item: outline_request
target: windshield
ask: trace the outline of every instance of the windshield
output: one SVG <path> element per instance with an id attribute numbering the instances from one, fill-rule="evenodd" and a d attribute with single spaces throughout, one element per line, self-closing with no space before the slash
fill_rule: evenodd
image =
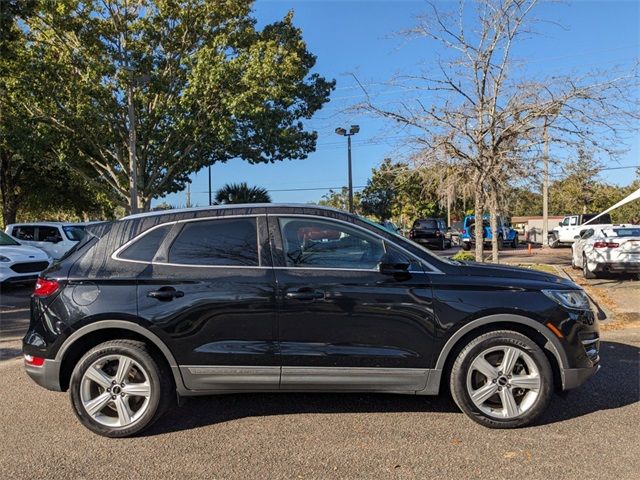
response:
<path id="1" fill-rule="evenodd" d="M 16 246 L 21 244 L 15 240 L 11 237 L 3 232 L 0 231 L 0 246 Z"/>
<path id="2" fill-rule="evenodd" d="M 79 241 L 83 239 L 85 235 L 85 226 L 81 225 L 70 225 L 62 227 L 68 239 L 72 241 Z"/>
<path id="3" fill-rule="evenodd" d="M 613 231 L 617 237 L 640 237 L 640 228 L 620 228 L 616 229 L 613 229 Z"/>
<path id="4" fill-rule="evenodd" d="M 437 225 L 436 220 L 417 220 L 414 224 L 414 228 L 419 229 L 436 229 Z"/>

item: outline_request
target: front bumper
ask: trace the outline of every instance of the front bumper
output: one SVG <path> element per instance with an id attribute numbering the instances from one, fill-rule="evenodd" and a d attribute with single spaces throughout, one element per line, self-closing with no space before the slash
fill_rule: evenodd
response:
<path id="1" fill-rule="evenodd" d="M 61 391 L 59 376 L 60 370 L 60 362 L 52 359 L 45 359 L 44 364 L 40 366 L 25 365 L 25 369 L 28 375 L 39 385 L 47 389 L 57 391 Z"/>
<path id="2" fill-rule="evenodd" d="M 583 368 L 563 369 L 562 374 L 563 390 L 568 390 L 576 388 L 580 386 L 599 371 L 600 365 L 598 364 L 591 367 Z"/>

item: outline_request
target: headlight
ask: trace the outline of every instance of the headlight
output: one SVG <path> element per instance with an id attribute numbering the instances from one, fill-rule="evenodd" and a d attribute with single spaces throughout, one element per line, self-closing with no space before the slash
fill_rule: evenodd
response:
<path id="1" fill-rule="evenodd" d="M 13 261 L 9 258 L 5 256 L 0 255 L 0 262 L 10 262 Z"/>
<path id="2" fill-rule="evenodd" d="M 586 310 L 590 308 L 589 298 L 583 290 L 541 290 L 545 295 L 566 308 Z"/>

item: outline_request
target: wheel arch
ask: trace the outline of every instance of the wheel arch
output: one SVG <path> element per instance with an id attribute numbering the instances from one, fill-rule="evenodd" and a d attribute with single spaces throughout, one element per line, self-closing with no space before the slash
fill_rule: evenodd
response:
<path id="1" fill-rule="evenodd" d="M 419 393 L 430 394 L 437 394 L 441 391 L 442 381 L 448 381 L 451 366 L 457 355 L 472 338 L 487 332 L 497 330 L 512 330 L 528 336 L 542 348 L 551 364 L 556 388 L 561 389 L 565 382 L 564 377 L 564 370 L 569 368 L 569 361 L 559 340 L 547 327 L 538 321 L 522 315 L 504 313 L 506 314 L 494 314 L 476 319 L 466 324 L 449 337 L 439 354 L 425 391 Z"/>
<path id="2" fill-rule="evenodd" d="M 143 341 L 149 345 L 171 371 L 178 393 L 186 390 L 175 358 L 167 346 L 159 337 L 142 326 L 132 322 L 123 320 L 102 320 L 82 327 L 69 336 L 57 353 L 55 359 L 60 364 L 59 379 L 60 390 L 65 391 L 68 387 L 72 371 L 79 360 L 88 350 L 105 341 L 121 338 Z"/>

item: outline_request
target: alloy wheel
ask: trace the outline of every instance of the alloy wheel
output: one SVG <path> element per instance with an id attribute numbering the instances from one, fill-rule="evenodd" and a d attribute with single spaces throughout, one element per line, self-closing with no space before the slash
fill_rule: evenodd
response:
<path id="1" fill-rule="evenodd" d="M 130 426 L 142 417 L 149 407 L 151 395 L 151 387 L 148 374 L 142 366 L 135 360 L 125 355 L 108 355 L 98 359 L 89 366 L 83 374 L 80 384 L 80 399 L 84 408 L 93 420 L 105 426 L 118 428 Z"/>
<path id="2" fill-rule="evenodd" d="M 522 350 L 513 346 L 497 346 L 483 351 L 473 360 L 467 373 L 466 385 L 472 403 L 487 416 L 500 419 L 515 419 L 529 411 L 535 404 L 540 392 L 542 382 L 539 370 L 531 356 Z"/>

